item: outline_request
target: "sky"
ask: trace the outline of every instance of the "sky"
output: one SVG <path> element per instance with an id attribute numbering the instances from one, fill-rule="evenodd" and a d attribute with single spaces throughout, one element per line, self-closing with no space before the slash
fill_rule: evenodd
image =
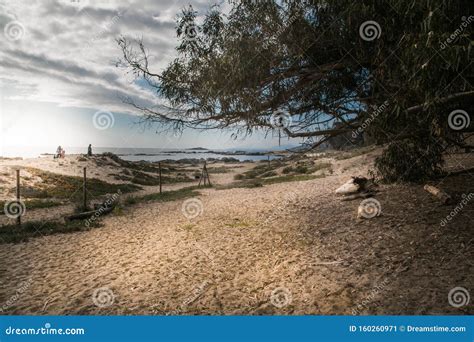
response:
<path id="1" fill-rule="evenodd" d="M 161 72 L 176 55 L 176 15 L 189 4 L 203 16 L 212 5 L 218 3 L 225 12 L 229 5 L 225 2 L 162 0 L 34 0 L 25 1 L 0 0 L 0 156 L 13 147 L 37 147 L 54 148 L 58 145 L 80 147 L 90 144 L 105 147 L 132 147 L 179 148 L 198 147 L 227 149 L 232 148 L 257 148 L 264 149 L 278 147 L 277 137 L 267 137 L 257 133 L 245 139 L 231 139 L 231 132 L 214 131 L 208 132 L 186 130 L 182 135 L 163 134 L 158 126 L 148 127 L 138 124 L 139 118 L 129 105 L 122 102 L 121 97 L 127 96 L 141 104 L 156 105 L 162 101 L 148 89 L 142 87 L 122 69 L 115 67 L 121 51 L 115 40 L 121 35 L 132 38 L 142 37 L 150 53 L 151 70 Z"/>

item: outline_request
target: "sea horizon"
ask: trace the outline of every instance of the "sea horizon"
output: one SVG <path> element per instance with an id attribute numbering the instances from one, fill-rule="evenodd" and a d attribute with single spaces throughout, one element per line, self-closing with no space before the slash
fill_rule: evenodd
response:
<path id="1" fill-rule="evenodd" d="M 241 148 L 213 149 L 200 147 L 172 148 L 168 147 L 164 148 L 150 147 L 93 147 L 93 154 L 112 153 L 125 160 L 132 161 L 147 161 L 151 162 L 165 160 L 198 159 L 220 159 L 226 157 L 232 157 L 240 161 L 251 160 L 251 161 L 268 159 L 269 155 L 271 160 L 280 157 L 274 154 L 275 152 L 284 151 L 284 148 L 280 149 L 271 148 L 267 149 L 249 148 L 245 149 Z M 10 146 L 0 151 L 0 157 L 7 158 L 38 158 L 56 154 L 56 148 L 45 146 L 40 147 L 36 146 L 32 147 L 22 146 Z M 81 147 L 63 146 L 67 155 L 87 154 L 87 146 Z"/>

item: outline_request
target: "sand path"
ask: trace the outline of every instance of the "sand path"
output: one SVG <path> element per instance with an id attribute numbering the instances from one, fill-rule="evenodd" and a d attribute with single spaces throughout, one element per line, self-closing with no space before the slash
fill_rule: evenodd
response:
<path id="1" fill-rule="evenodd" d="M 296 301 L 295 313 L 315 309 L 311 293 L 317 286 L 335 287 L 320 275 L 315 275 L 310 265 L 320 262 L 324 256 L 310 255 L 293 241 L 285 241 L 288 233 L 294 234 L 298 222 L 292 218 L 291 211 L 295 204 L 310 203 L 317 197 L 321 201 L 326 200 L 322 195 L 339 182 L 335 179 L 268 186 L 260 189 L 204 190 L 199 198 L 202 202 L 203 214 L 193 219 L 187 219 L 182 213 L 182 201 L 141 205 L 136 206 L 122 216 L 106 217 L 103 228 L 81 233 L 50 236 L 34 239 L 27 243 L 3 245 L 0 254 L 1 260 L 12 260 L 0 268 L 4 286 L 1 296 L 4 301 L 9 297 L 8 291 L 22 286 L 22 282 L 30 285 L 11 308 L 12 312 L 60 314 L 74 313 L 165 314 L 178 310 L 183 313 L 244 313 L 277 312 L 277 308 L 268 301 L 272 291 L 280 287 L 305 295 Z M 109 287 L 115 296 L 114 304 L 106 308 L 96 307 L 91 299 L 95 288 Z M 189 303 L 196 294 L 200 299 Z"/>
<path id="2" fill-rule="evenodd" d="M 348 176 L 337 174 L 325 178 L 302 182 L 281 183 L 253 189 L 203 190 L 198 198 L 204 211 L 197 218 L 187 219 L 182 212 L 183 201 L 139 204 L 128 209 L 120 216 L 103 217 L 104 226 L 90 231 L 37 238 L 25 243 L 0 245 L 0 279 L 0 302 L 7 314 L 352 314 L 356 308 L 361 313 L 397 314 L 472 313 L 472 306 L 456 309 L 447 305 L 447 292 L 455 286 L 473 287 L 473 236 L 469 224 L 473 206 L 466 209 L 449 228 L 441 228 L 438 221 L 453 209 L 442 208 L 419 187 L 400 186 L 382 187 L 378 198 L 382 204 L 384 215 L 373 220 L 358 221 L 354 216 L 359 202 L 341 202 L 332 193 Z M 466 178 L 445 186 L 456 191 L 465 191 Z"/>

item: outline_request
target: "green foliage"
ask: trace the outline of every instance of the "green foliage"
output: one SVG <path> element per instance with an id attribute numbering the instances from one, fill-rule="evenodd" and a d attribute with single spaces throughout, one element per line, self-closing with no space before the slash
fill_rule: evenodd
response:
<path id="1" fill-rule="evenodd" d="M 261 176 L 262 178 L 273 177 L 279 175 L 276 172 L 271 170 L 272 171 L 268 171 L 262 174 Z"/>
<path id="2" fill-rule="evenodd" d="M 252 169 L 247 171 L 242 174 L 238 174 L 234 176 L 234 180 L 254 179 L 259 178 L 272 177 L 278 174 L 274 171 L 282 165 L 281 161 L 273 161 L 269 163 L 266 161 L 257 165 Z"/>
<path id="3" fill-rule="evenodd" d="M 303 181 L 321 178 L 325 178 L 325 175 L 308 175 L 305 174 L 301 175 L 289 175 L 267 178 L 262 178 L 250 180 L 246 180 L 235 182 L 225 185 L 217 187 L 217 190 L 220 190 L 236 188 L 250 188 L 261 187 L 265 185 L 287 182 L 299 181 Z"/>
<path id="4" fill-rule="evenodd" d="M 160 184 L 160 180 L 158 176 L 153 176 L 147 173 L 135 170 L 132 170 L 133 177 L 128 178 L 132 183 L 142 185 L 151 186 L 155 186 Z M 184 174 L 179 174 L 179 173 L 172 177 L 171 175 L 161 177 L 162 184 L 169 184 L 183 182 L 189 182 L 194 181 L 188 177 Z"/>
<path id="5" fill-rule="evenodd" d="M 293 170 L 297 173 L 303 174 L 308 172 L 308 167 L 304 165 L 297 165 L 295 169 Z"/>
<path id="6" fill-rule="evenodd" d="M 133 44 L 125 38 L 118 40 L 127 66 L 170 102 L 174 109 L 164 113 L 148 108 L 142 108 L 148 120 L 176 129 L 186 127 L 233 128 L 237 134 L 248 134 L 257 130 L 274 131 L 292 137 L 312 138 L 307 144 L 317 143 L 319 138 L 351 133 L 362 127 L 365 135 L 380 143 L 401 142 L 410 146 L 419 146 L 418 140 L 438 140 L 443 144 L 453 144 L 460 141 L 461 132 L 451 130 L 447 121 L 450 111 L 460 108 L 472 113 L 474 109 L 472 46 L 471 27 L 460 29 L 470 4 L 470 0 L 363 0 L 354 2 L 348 0 L 280 1 L 232 1 L 230 13 L 225 16 L 215 7 L 206 15 L 201 25 L 196 22 L 197 14 L 192 7 L 183 10 L 177 21 L 178 57 L 158 76 L 149 70 L 143 42 L 138 42 L 139 49 L 133 49 Z M 403 159 L 382 158 L 377 165 L 392 180 L 395 173 L 405 170 Z M 431 176 L 438 167 L 439 151 L 430 143 L 429 167 L 417 167 L 419 177 Z M 292 126 L 284 128 L 272 126 L 271 117 L 277 111 L 292 117 Z M 375 22 L 379 28 L 374 39 L 364 39 L 361 28 L 369 21 Z M 185 27 L 195 27 L 193 39 L 189 39 Z M 397 179 L 405 179 L 404 174 L 397 174 Z M 247 176 L 259 176 L 256 172 Z M 456 32 L 456 39 L 450 39 Z"/>
<path id="7" fill-rule="evenodd" d="M 63 233 L 70 233 L 80 231 L 85 231 L 102 226 L 98 221 L 94 221 L 87 225 L 82 221 L 59 222 L 57 221 L 30 221 L 24 223 L 20 226 L 14 225 L 9 225 L 3 226 L 0 230 L 0 243 L 15 243 L 27 241 L 30 238 Z"/>
<path id="8" fill-rule="evenodd" d="M 128 169 L 136 170 L 142 172 L 159 173 L 159 167 L 157 163 L 153 163 L 145 161 L 135 161 L 133 162 L 122 159 L 118 156 L 110 152 L 104 152 L 99 158 L 109 158 L 116 163 L 125 168 L 123 172 L 128 175 L 132 173 Z M 162 173 L 169 173 L 172 169 L 170 166 L 163 163 L 161 169 Z M 100 159 L 96 159 L 96 161 Z"/>
<path id="9" fill-rule="evenodd" d="M 28 210 L 44 208 L 49 208 L 62 205 L 62 203 L 57 201 L 50 200 L 34 199 L 30 199 L 24 201 L 26 209 Z M 4 215 L 4 209 L 5 203 L 4 201 L 0 201 L 0 215 Z"/>
<path id="10" fill-rule="evenodd" d="M 334 154 L 333 158 L 337 160 L 343 160 L 352 158 L 366 154 L 371 151 L 374 150 L 374 146 L 370 146 L 366 147 L 363 147 L 354 149 L 347 151 L 339 151 Z"/>
<path id="11" fill-rule="evenodd" d="M 381 178 L 388 182 L 398 182 L 402 181 L 411 182 L 422 182 L 428 178 L 437 176 L 441 173 L 442 159 L 441 157 L 442 147 L 435 143 L 431 144 L 417 144 L 407 141 L 390 144 L 380 157 L 376 158 L 375 165 Z"/>
<path id="12" fill-rule="evenodd" d="M 229 172 L 229 168 L 223 166 L 221 167 L 208 167 L 208 173 L 214 173 L 212 174 L 223 173 L 227 173 Z"/>
<path id="13" fill-rule="evenodd" d="M 76 199 L 80 199 L 82 195 L 83 178 L 71 176 L 61 175 L 38 169 L 28 168 L 28 171 L 36 176 L 39 176 L 43 181 L 43 188 L 39 189 L 41 196 L 31 196 L 29 197 L 42 198 L 55 198 Z M 120 190 L 122 193 L 126 193 L 136 191 L 142 188 L 132 184 L 111 184 L 95 178 L 87 178 L 87 189 L 89 194 L 94 197 L 104 195 L 108 193 L 115 193 Z"/>
<path id="14" fill-rule="evenodd" d="M 280 183 L 287 182 L 300 181 L 304 181 L 316 179 L 325 177 L 325 175 L 293 175 L 295 176 L 285 175 L 287 176 L 282 176 L 271 178 L 270 178 L 263 180 L 263 184 L 266 185 Z"/>
<path id="15" fill-rule="evenodd" d="M 198 196 L 200 194 L 195 191 L 201 188 L 194 186 L 190 186 L 192 187 L 187 187 L 176 190 L 170 191 L 165 191 L 161 193 L 154 193 L 141 196 L 130 196 L 125 199 L 124 204 L 131 205 L 143 202 L 165 202 L 178 200 L 190 197 Z"/>
<path id="16" fill-rule="evenodd" d="M 282 173 L 287 174 L 295 173 L 302 174 L 310 174 L 315 172 L 321 170 L 331 167 L 331 163 L 320 163 L 314 164 L 312 161 L 304 163 L 300 162 L 295 166 L 290 166 L 283 168 Z"/>

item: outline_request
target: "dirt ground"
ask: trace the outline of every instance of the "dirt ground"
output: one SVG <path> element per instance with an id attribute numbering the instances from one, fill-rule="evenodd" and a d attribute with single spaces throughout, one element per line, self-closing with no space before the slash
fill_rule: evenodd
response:
<path id="1" fill-rule="evenodd" d="M 474 193 L 473 173 L 454 176 L 432 182 L 454 195 L 454 204 L 443 206 L 419 185 L 400 185 L 380 186 L 376 197 L 382 209 L 381 215 L 370 219 L 357 219 L 359 200 L 343 202 L 333 192 L 352 175 L 365 175 L 374 155 L 370 155 L 334 162 L 334 175 L 307 181 L 282 183 L 256 188 L 237 188 L 225 190 L 205 189 L 194 203 L 198 214 L 194 219 L 183 215 L 184 201 L 139 204 L 129 208 L 121 214 L 103 217 L 104 226 L 90 231 L 36 238 L 24 243 L 0 245 L 0 308 L 4 314 L 120 314 L 131 315 L 204 314 L 283 315 L 316 314 L 474 314 L 473 301 L 459 307 L 451 306 L 447 296 L 453 288 L 462 287 L 474 297 L 473 198 L 443 226 L 443 220 L 460 205 L 465 196 Z M 472 167 L 473 156 L 461 155 L 450 160 L 449 167 Z"/>

